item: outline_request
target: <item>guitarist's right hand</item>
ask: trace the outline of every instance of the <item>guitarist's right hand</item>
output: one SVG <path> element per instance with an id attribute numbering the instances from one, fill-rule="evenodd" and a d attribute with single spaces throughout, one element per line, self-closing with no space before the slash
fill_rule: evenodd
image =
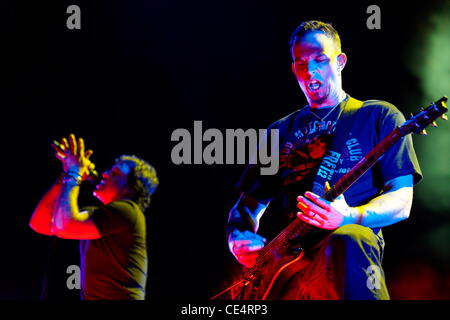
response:
<path id="1" fill-rule="evenodd" d="M 228 240 L 229 248 L 232 253 L 241 264 L 248 268 L 252 267 L 256 262 L 258 255 L 258 251 L 263 248 L 267 240 L 263 237 L 253 232 L 249 231 L 240 231 L 236 229 L 230 233 Z"/>

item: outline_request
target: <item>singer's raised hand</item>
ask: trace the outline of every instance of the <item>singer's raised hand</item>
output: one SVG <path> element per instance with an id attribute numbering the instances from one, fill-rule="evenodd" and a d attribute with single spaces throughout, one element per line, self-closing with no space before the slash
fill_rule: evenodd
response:
<path id="1" fill-rule="evenodd" d="M 55 151 L 55 156 L 61 161 L 63 165 L 63 169 L 66 173 L 70 172 L 81 176 L 83 180 L 88 176 L 90 172 L 94 170 L 95 166 L 90 160 L 91 155 L 93 154 L 93 150 L 89 149 L 90 150 L 85 151 L 85 146 L 84 139 L 80 137 L 77 140 L 74 134 L 70 134 L 68 139 L 62 138 L 61 142 L 53 141 L 52 146 Z"/>

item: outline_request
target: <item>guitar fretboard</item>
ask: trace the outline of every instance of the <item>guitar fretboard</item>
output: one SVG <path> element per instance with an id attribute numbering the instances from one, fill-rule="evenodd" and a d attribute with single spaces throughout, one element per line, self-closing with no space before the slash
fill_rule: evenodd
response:
<path id="1" fill-rule="evenodd" d="M 400 139 L 403 137 L 398 127 L 387 136 L 373 149 L 363 158 L 346 174 L 339 179 L 323 196 L 323 198 L 329 201 L 335 200 L 338 196 L 342 194 L 355 182 L 369 169 L 378 161 L 380 157 Z"/>
<path id="2" fill-rule="evenodd" d="M 399 128 L 397 128 L 387 136 L 373 149 L 363 158 L 346 174 L 339 179 L 322 197 L 331 202 L 343 193 L 380 159 L 379 158 L 403 136 Z M 267 260 L 273 257 L 273 252 L 281 253 L 288 248 L 290 244 L 290 240 L 300 235 L 304 235 L 314 228 L 313 226 L 306 224 L 299 218 L 296 218 L 266 246 L 261 251 L 256 264 L 248 271 L 251 273 L 267 265 Z"/>

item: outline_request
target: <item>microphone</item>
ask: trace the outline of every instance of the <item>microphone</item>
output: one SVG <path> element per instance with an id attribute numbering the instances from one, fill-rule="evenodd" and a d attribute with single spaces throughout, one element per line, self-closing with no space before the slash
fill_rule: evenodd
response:
<path id="1" fill-rule="evenodd" d="M 88 176 L 86 177 L 86 181 L 88 181 L 93 184 L 96 184 L 100 181 L 98 172 L 94 169 L 92 170 L 90 170 Z"/>

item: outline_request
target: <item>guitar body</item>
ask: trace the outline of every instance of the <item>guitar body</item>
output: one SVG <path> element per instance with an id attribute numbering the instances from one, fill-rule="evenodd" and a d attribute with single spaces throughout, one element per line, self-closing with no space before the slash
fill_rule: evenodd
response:
<path id="1" fill-rule="evenodd" d="M 304 251 L 288 255 L 275 255 L 271 257 L 273 261 L 266 263 L 264 268 L 252 271 L 248 271 L 244 273 L 243 277 L 239 280 L 240 284 L 234 287 L 231 291 L 231 300 L 257 300 L 276 299 L 287 282 L 299 269 L 300 262 L 303 262 Z"/>
<path id="2" fill-rule="evenodd" d="M 309 265 L 310 261 L 305 252 L 330 233 L 330 230 L 316 229 L 311 231 L 312 228 L 296 218 L 292 224 L 301 226 L 303 232 L 309 230 L 308 234 L 303 236 L 299 236 L 299 232 L 295 232 L 296 236 L 288 241 L 285 241 L 283 245 L 273 246 L 268 246 L 258 259 L 256 266 L 246 270 L 241 278 L 232 289 L 230 299 L 235 300 L 276 300 L 280 298 L 292 277 L 302 271 Z"/>

